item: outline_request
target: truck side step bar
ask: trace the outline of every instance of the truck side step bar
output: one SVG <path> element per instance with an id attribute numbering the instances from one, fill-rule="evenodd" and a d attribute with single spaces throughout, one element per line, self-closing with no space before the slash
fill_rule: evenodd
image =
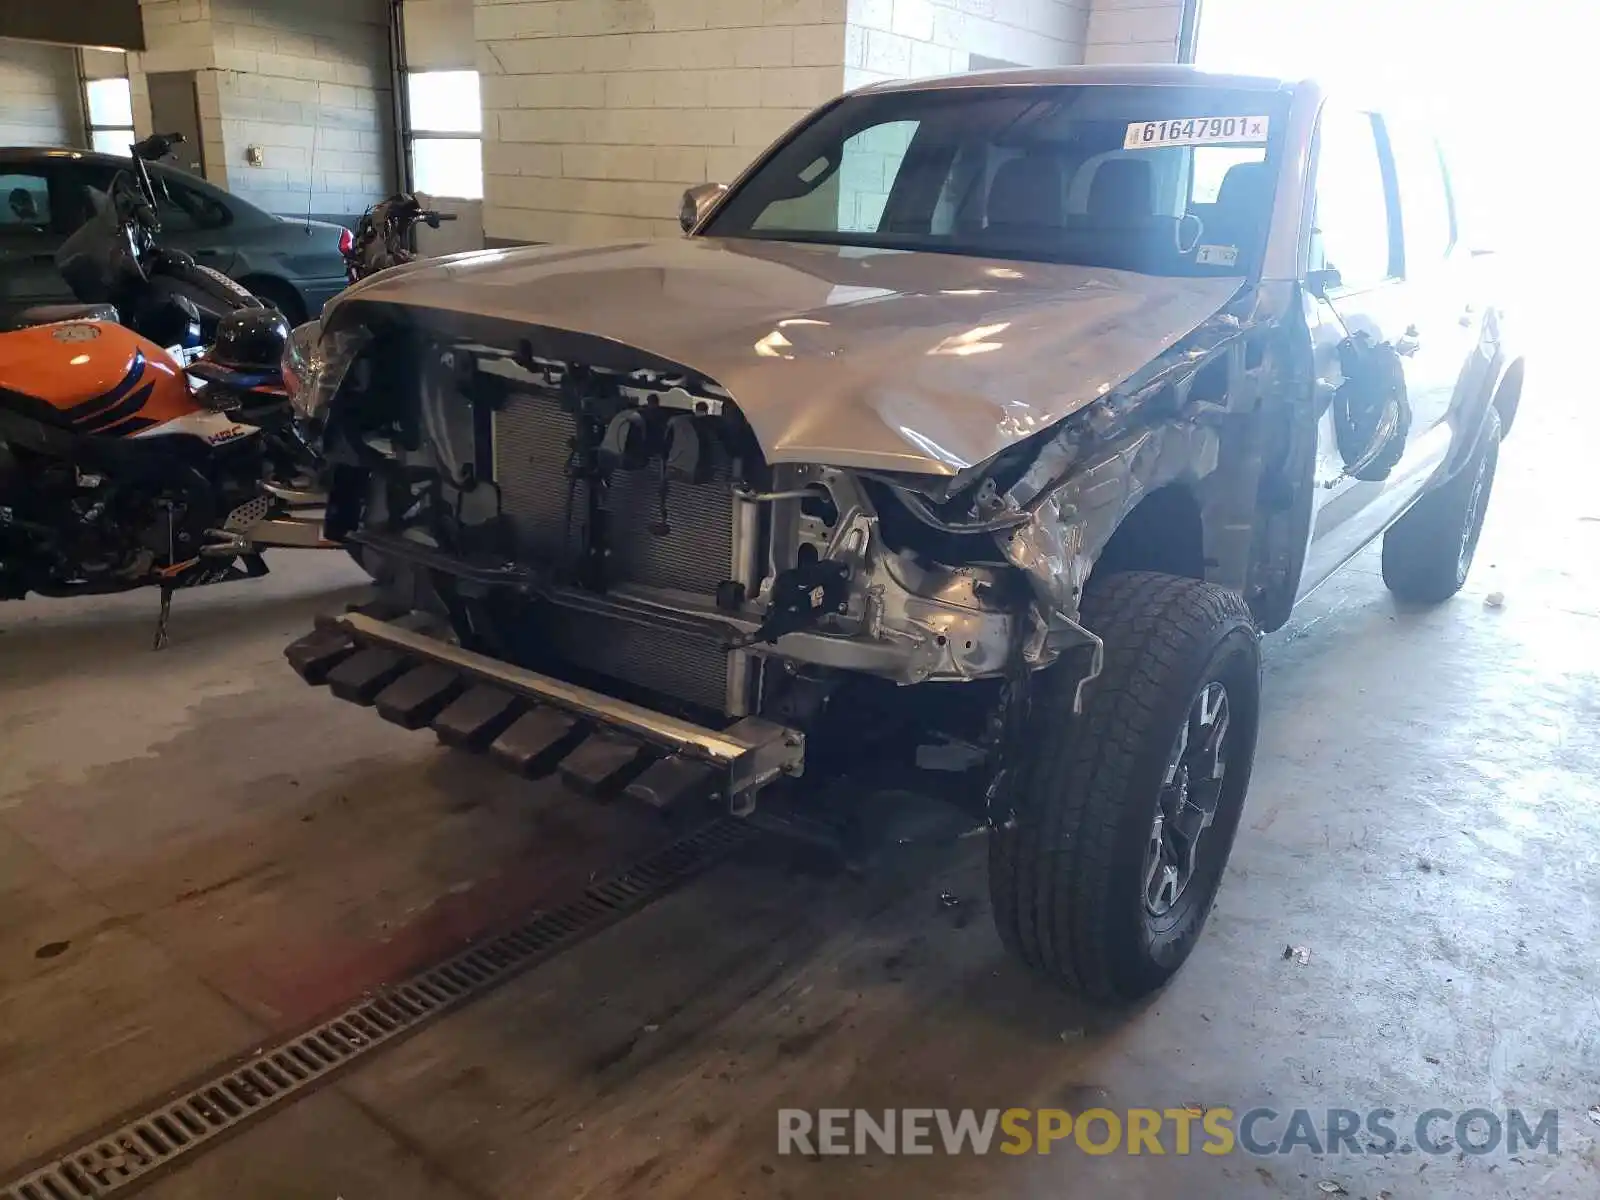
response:
<path id="1" fill-rule="evenodd" d="M 319 620 L 315 630 L 286 647 L 285 658 L 307 684 L 326 685 L 338 698 L 377 709 L 384 718 L 409 729 L 431 727 L 445 744 L 487 754 L 515 773 L 533 778 L 556 772 L 574 789 L 601 797 L 621 793 L 653 807 L 666 808 L 710 792 L 725 800 L 734 812 L 748 811 L 758 790 L 781 777 L 800 775 L 804 765 L 804 734 L 757 717 L 744 717 L 720 731 L 460 648 L 422 631 L 429 624 L 408 613 L 392 617 L 354 611 Z"/>

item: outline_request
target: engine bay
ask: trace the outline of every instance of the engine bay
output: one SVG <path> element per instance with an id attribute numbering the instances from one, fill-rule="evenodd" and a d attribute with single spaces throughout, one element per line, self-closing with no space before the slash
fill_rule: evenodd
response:
<path id="1" fill-rule="evenodd" d="M 536 353 L 532 342 L 509 348 L 480 341 L 451 341 L 418 347 L 409 404 L 367 404 L 343 398 L 330 452 L 336 467 L 330 527 L 407 567 L 394 573 L 405 603 L 447 614 L 458 634 L 510 659 L 726 717 L 759 712 L 794 678 L 849 674 L 900 684 L 1001 677 L 1029 617 L 1026 593 L 990 538 L 942 538 L 906 514 L 891 484 L 843 469 L 767 463 L 733 399 L 711 381 L 654 361 L 631 369 Z M 952 549 L 967 560 L 937 557 Z"/>

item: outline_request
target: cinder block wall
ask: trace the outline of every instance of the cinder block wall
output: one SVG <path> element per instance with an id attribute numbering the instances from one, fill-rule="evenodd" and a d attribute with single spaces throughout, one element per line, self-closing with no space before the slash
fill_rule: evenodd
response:
<path id="1" fill-rule="evenodd" d="M 849 0 L 849 28 L 847 34 L 844 81 L 847 89 L 878 80 L 946 74 L 974 69 L 973 56 L 979 57 L 978 67 L 995 63 L 1034 66 L 1068 65 L 1082 62 L 1090 0 Z"/>
<path id="2" fill-rule="evenodd" d="M 228 181 L 214 73 L 216 62 L 211 16 L 211 0 L 139 0 L 147 48 L 142 52 L 130 52 L 127 57 L 136 133 L 143 136 L 153 132 L 147 75 L 151 73 L 197 71 L 198 109 L 207 179 L 224 187 Z"/>
<path id="3" fill-rule="evenodd" d="M 1088 17 L 1087 0 L 850 0 L 843 84 L 848 89 L 883 80 L 957 73 L 993 65 L 1050 66 L 1081 63 Z M 911 133 L 885 128 L 873 136 L 873 145 L 861 145 L 845 161 L 840 184 L 840 218 L 844 228 L 875 229 Z"/>
<path id="4" fill-rule="evenodd" d="M 1090 63 L 1169 63 L 1178 61 L 1185 5 L 1183 0 L 1094 0 L 1089 17 L 1084 61 Z"/>
<path id="5" fill-rule="evenodd" d="M 843 86 L 846 0 L 541 0 L 518 3 L 474 0 L 474 16 L 485 113 L 485 235 L 492 240 L 558 241 L 678 235 L 675 216 L 684 186 L 710 179 L 732 179 L 766 143 Z"/>
<path id="6" fill-rule="evenodd" d="M 0 38 L 0 145 L 23 146 L 80 146 L 85 140 L 75 58 L 72 48 Z"/>
<path id="7" fill-rule="evenodd" d="M 136 129 L 150 131 L 148 74 L 194 70 L 207 178 L 271 212 L 348 220 L 391 189 L 395 179 L 386 0 L 140 0 L 148 49 L 128 56 Z M 249 166 L 247 147 L 262 146 L 264 166 Z"/>
<path id="8" fill-rule="evenodd" d="M 677 234 L 675 212 L 683 186 L 709 179 L 730 181 L 769 143 L 818 104 L 847 89 L 875 80 L 968 70 L 974 54 L 992 62 L 1047 65 L 1081 62 L 1090 18 L 1087 0 L 473 0 L 485 112 L 485 234 L 492 240 L 566 241 Z M 840 196 L 857 213 L 870 210 L 872 199 Z"/>
<path id="9" fill-rule="evenodd" d="M 383 0 L 210 0 L 221 145 L 230 189 L 270 212 L 348 220 L 392 190 L 397 174 L 393 160 L 392 103 L 386 9 Z M 252 145 L 262 149 L 263 166 L 251 166 L 246 153 Z"/>

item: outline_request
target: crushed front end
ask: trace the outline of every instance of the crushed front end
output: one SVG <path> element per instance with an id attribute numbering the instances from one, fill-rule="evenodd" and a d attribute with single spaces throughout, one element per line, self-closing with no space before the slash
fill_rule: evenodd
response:
<path id="1" fill-rule="evenodd" d="M 656 804 L 707 786 L 740 811 L 776 780 L 842 768 L 921 723 L 903 685 L 984 681 L 991 699 L 1025 651 L 1037 661 L 1046 633 L 1025 585 L 991 536 L 946 534 L 914 516 L 894 479 L 818 465 L 769 465 L 732 397 L 694 370 L 594 337 L 444 314 L 426 334 L 411 315 L 372 309 L 338 369 L 338 400 L 322 412 L 331 475 L 328 536 L 347 540 L 382 582 L 378 606 L 326 621 L 287 651 L 301 675 L 408 727 L 432 726 L 447 742 L 487 751 L 524 775 L 556 770 L 586 789 L 626 791 Z M 972 705 L 973 738 L 982 738 L 987 703 Z"/>
<path id="2" fill-rule="evenodd" d="M 1253 525 L 1261 458 L 1259 399 L 1285 366 L 1271 327 L 1219 312 L 1077 411 L 1017 437 L 988 460 L 941 474 L 769 459 L 733 394 L 694 368 L 612 339 L 479 313 L 355 299 L 339 304 L 335 330 L 297 330 L 285 373 L 305 410 L 324 422 L 329 478 L 328 536 L 347 541 L 381 585 L 378 608 L 327 622 L 288 650 L 301 675 L 409 727 L 433 726 L 447 742 L 487 751 L 524 775 L 558 770 L 586 789 L 629 791 L 655 804 L 708 789 L 742 812 L 770 785 L 928 759 L 968 763 L 979 808 L 995 793 L 1007 739 L 1035 671 L 1073 652 L 1083 683 L 1100 670 L 1099 640 L 1076 622 L 1085 581 L 1128 514 L 1159 489 L 1187 490 L 1220 535 L 1193 569 L 1251 596 L 1268 594 L 1274 578 L 1253 576 Z M 801 395 L 790 403 L 798 427 L 818 411 Z"/>

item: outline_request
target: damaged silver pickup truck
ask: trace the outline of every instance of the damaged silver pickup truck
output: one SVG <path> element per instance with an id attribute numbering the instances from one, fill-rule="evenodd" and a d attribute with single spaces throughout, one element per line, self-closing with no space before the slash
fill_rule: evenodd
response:
<path id="1" fill-rule="evenodd" d="M 690 190 L 682 240 L 479 252 L 394 268 L 350 289 L 294 336 L 285 371 L 302 410 L 323 423 L 333 469 L 328 534 L 349 541 L 385 580 L 384 608 L 330 617 L 286 652 L 305 679 L 530 775 L 558 771 L 575 785 L 656 805 L 802 806 L 853 773 L 960 767 L 961 791 L 989 820 L 992 907 L 1003 941 L 1027 963 L 1079 992 L 1127 1002 L 1167 980 L 1195 944 L 1224 871 L 1250 775 L 1260 709 L 1259 635 L 1283 625 L 1296 601 L 1381 533 L 1384 578 L 1398 597 L 1442 602 L 1463 585 L 1523 376 L 1458 230 L 1448 171 L 1431 137 L 1378 113 L 1342 108 L 1315 86 L 1157 66 L 1016 71 L 870 87 L 823 106 L 729 186 Z"/>

